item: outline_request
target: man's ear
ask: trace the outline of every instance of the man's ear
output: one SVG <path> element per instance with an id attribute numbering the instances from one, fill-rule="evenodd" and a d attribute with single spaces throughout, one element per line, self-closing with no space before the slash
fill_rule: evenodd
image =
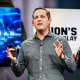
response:
<path id="1" fill-rule="evenodd" d="M 49 23 L 51 23 L 52 19 L 50 17 L 49 19 Z"/>
<path id="2" fill-rule="evenodd" d="M 34 21 L 32 19 L 32 24 L 34 27 Z"/>

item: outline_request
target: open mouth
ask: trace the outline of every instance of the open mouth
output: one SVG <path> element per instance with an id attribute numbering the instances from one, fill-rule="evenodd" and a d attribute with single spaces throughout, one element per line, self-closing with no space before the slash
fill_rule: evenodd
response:
<path id="1" fill-rule="evenodd" d="M 38 23 L 37 25 L 42 25 L 42 23 Z"/>

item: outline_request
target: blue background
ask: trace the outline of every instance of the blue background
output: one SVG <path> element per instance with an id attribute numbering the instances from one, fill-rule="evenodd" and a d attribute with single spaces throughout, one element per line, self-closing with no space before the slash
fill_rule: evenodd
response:
<path id="1" fill-rule="evenodd" d="M 7 46 L 7 44 L 11 44 L 11 43 L 15 45 L 13 46 L 19 50 L 21 42 L 21 13 L 19 9 L 17 8 L 12 8 L 8 7 L 4 8 L 5 7 L 0 7 L 0 67 L 3 67 L 10 66 L 10 59 L 7 58 L 6 50 Z"/>

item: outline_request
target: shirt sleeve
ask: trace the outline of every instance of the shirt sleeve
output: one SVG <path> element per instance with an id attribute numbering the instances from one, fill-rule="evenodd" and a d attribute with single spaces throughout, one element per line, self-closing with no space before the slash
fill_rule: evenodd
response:
<path id="1" fill-rule="evenodd" d="M 19 52 L 19 54 L 18 58 L 15 63 L 11 61 L 11 68 L 14 73 L 17 77 L 21 76 L 22 72 L 23 73 L 25 69 L 25 65 L 24 62 L 25 64 L 24 60 L 23 53 L 22 45 Z"/>
<path id="2" fill-rule="evenodd" d="M 69 44 L 67 40 L 65 38 L 63 42 L 62 40 L 63 44 L 63 48 L 64 58 L 63 60 L 65 65 L 64 68 L 68 71 L 72 73 L 76 70 L 76 64 L 73 58 L 71 49 Z"/>

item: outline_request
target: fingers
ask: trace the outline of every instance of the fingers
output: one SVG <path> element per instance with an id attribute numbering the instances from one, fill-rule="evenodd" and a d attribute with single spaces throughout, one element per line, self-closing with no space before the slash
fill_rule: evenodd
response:
<path id="1" fill-rule="evenodd" d="M 64 47 L 62 45 L 62 40 L 61 42 L 57 41 L 59 49 L 60 48 Z"/>
<path id="2" fill-rule="evenodd" d="M 57 45 L 53 43 L 53 46 L 55 49 L 57 56 L 60 57 L 63 55 L 63 48 L 62 41 L 57 41 L 58 45 L 57 47 Z"/>
<path id="3" fill-rule="evenodd" d="M 63 52 L 63 48 L 62 41 L 57 41 L 58 45 L 57 47 L 57 45 L 53 43 L 53 47 L 59 51 L 59 53 L 62 53 Z"/>
<path id="4" fill-rule="evenodd" d="M 58 47 L 53 43 L 53 47 L 56 48 Z"/>
<path id="5" fill-rule="evenodd" d="M 16 50 L 17 52 L 17 48 L 15 48 Z"/>
<path id="6" fill-rule="evenodd" d="M 62 53 L 63 49 L 62 41 L 58 42 L 60 41 L 57 41 L 58 45 L 58 49 L 59 47 Z"/>
<path id="7" fill-rule="evenodd" d="M 16 57 L 13 56 L 11 52 L 11 51 L 15 51 L 15 49 L 13 48 L 8 48 L 8 46 L 6 51 L 7 55 L 8 59 L 9 58 L 14 62 L 16 62 Z M 16 48 L 16 50 L 17 50 L 17 49 Z"/>
<path id="8" fill-rule="evenodd" d="M 11 53 L 11 51 L 15 51 L 16 50 L 12 48 L 8 48 L 8 46 L 6 52 L 8 56 L 9 56 L 13 55 Z"/>
<path id="9" fill-rule="evenodd" d="M 61 42 L 57 41 L 58 45 L 59 48 L 63 48 L 62 41 Z M 56 44 L 53 43 L 54 48 L 58 47 L 56 45 Z"/>
<path id="10" fill-rule="evenodd" d="M 7 50 L 10 51 L 16 51 L 14 50 L 16 49 L 12 48 L 7 47 Z"/>

